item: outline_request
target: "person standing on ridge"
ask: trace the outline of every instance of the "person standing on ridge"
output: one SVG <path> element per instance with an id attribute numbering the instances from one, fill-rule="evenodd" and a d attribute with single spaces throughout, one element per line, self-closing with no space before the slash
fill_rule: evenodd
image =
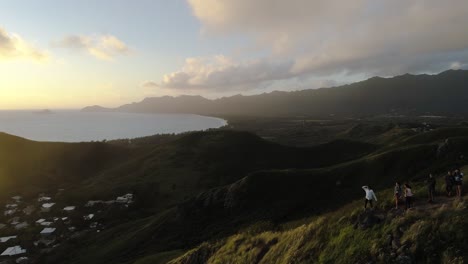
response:
<path id="1" fill-rule="evenodd" d="M 399 182 L 396 182 L 395 184 L 394 191 L 395 207 L 395 209 L 398 209 L 399 201 L 400 200 L 402 195 L 402 191 L 401 186 Z"/>
<path id="2" fill-rule="evenodd" d="M 454 184 L 456 188 L 456 193 L 458 198 L 461 198 L 462 189 L 463 177 L 464 176 L 462 172 L 460 170 L 456 170 L 455 172 L 454 179 Z"/>
<path id="3" fill-rule="evenodd" d="M 365 198 L 365 204 L 364 209 L 367 209 L 367 204 L 369 203 L 371 208 L 373 208 L 373 201 L 371 200 L 375 200 L 377 203 L 377 199 L 375 194 L 373 190 L 368 186 L 362 186 L 362 188 L 365 192 L 366 193 Z"/>
<path id="4" fill-rule="evenodd" d="M 428 202 L 431 203 L 435 202 L 434 201 L 434 197 L 436 188 L 436 181 L 432 174 L 429 174 L 429 177 L 427 181 L 428 193 L 429 198 Z"/>
<path id="5" fill-rule="evenodd" d="M 445 177 L 445 182 L 447 195 L 449 198 L 452 194 L 453 186 L 453 179 L 452 172 L 450 171 L 448 171 L 447 175 Z"/>
<path id="6" fill-rule="evenodd" d="M 404 186 L 405 186 L 405 204 L 406 210 L 410 209 L 412 205 L 412 199 L 413 195 L 411 187 L 407 182 Z"/>

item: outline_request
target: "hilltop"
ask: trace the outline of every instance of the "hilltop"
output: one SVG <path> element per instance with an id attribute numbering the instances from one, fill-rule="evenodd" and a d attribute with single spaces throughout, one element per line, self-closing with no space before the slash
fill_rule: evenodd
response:
<path id="1" fill-rule="evenodd" d="M 374 77 L 364 81 L 337 87 L 288 92 L 277 92 L 248 96 L 239 95 L 212 100 L 207 99 L 200 96 L 159 97 L 147 98 L 140 102 L 124 105 L 111 110 L 126 112 L 162 113 L 187 113 L 228 117 L 233 116 L 256 116 L 268 117 L 291 116 L 334 117 L 366 117 L 380 115 L 404 115 L 415 116 L 422 115 L 431 116 L 435 115 L 464 116 L 468 115 L 468 109 L 463 106 L 468 98 L 468 70 L 449 70 L 435 75 L 415 75 L 407 74 L 390 78 Z M 85 108 L 84 111 L 108 111 L 110 110 L 95 106 Z"/>

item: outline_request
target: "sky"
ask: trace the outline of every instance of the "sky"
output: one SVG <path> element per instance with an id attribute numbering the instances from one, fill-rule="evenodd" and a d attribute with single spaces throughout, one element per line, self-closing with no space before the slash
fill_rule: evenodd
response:
<path id="1" fill-rule="evenodd" d="M 0 0 L 0 109 L 50 109 L 79 108 L 90 105 L 113 107 L 155 96 L 190 94 L 214 98 L 238 94 L 255 94 L 279 90 L 287 91 L 336 86 L 376 76 L 388 77 L 406 73 L 436 73 L 449 69 L 468 69 L 468 0 L 397 0 L 393 1 L 375 0 L 171 0 L 40 0 Z"/>

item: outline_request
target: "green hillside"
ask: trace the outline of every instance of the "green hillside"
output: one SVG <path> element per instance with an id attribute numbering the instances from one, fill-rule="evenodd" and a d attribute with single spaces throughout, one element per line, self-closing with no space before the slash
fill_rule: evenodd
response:
<path id="1" fill-rule="evenodd" d="M 87 187 L 91 190 L 97 186 L 125 186 L 124 182 L 134 179 L 142 180 L 141 187 L 151 179 L 160 182 L 176 180 L 181 189 L 189 191 L 166 190 L 166 199 L 148 196 L 166 206 L 151 205 L 155 213 L 119 224 L 89 239 L 76 242 L 80 250 L 69 259 L 73 263 L 88 263 L 93 259 L 103 263 L 132 263 L 139 258 L 143 262 L 172 257 L 201 244 L 205 241 L 224 241 L 244 229 L 269 228 L 277 228 L 288 223 L 316 217 L 323 214 L 343 217 L 342 209 L 349 201 L 362 197 L 361 184 L 369 184 L 379 191 L 387 189 L 396 180 L 418 182 L 429 173 L 444 173 L 446 168 L 466 164 L 466 159 L 457 159 L 468 147 L 468 137 L 460 137 L 465 128 L 436 130 L 415 135 L 402 134 L 393 144 L 376 146 L 343 141 L 339 141 L 312 148 L 300 149 L 284 147 L 264 141 L 247 133 L 221 131 L 205 133 L 194 133 L 157 148 L 139 164 L 149 165 L 158 152 L 160 163 L 149 169 L 155 174 L 134 175 L 118 184 L 120 177 L 110 170 L 89 181 Z M 448 136 L 453 144 L 441 154 L 436 149 Z M 160 177 L 175 167 L 180 169 L 169 178 Z M 68 259 L 62 254 L 48 260 Z M 116 175 L 114 179 L 101 184 L 110 175 Z M 172 155 L 185 157 L 183 162 L 176 159 Z M 138 182 L 129 184 L 137 189 Z M 130 163 L 123 166 L 134 167 Z M 164 168 L 164 173 L 156 173 Z M 185 263 L 205 263 L 195 261 Z M 353 149 L 351 154 L 344 152 Z M 326 162 L 335 159 L 340 161 Z M 228 147 L 235 148 L 229 151 Z"/>
<path id="2" fill-rule="evenodd" d="M 364 195 L 360 185 L 369 184 L 380 194 L 388 191 L 395 181 L 410 181 L 419 185 L 429 172 L 440 176 L 449 168 L 467 164 L 468 135 L 465 127 L 444 127 L 428 131 L 412 131 L 401 126 L 383 125 L 384 129 L 374 129 L 372 124 L 343 131 L 340 139 L 310 147 L 295 147 L 276 144 L 247 132 L 224 130 L 187 133 L 183 135 L 152 137 L 137 140 L 70 144 L 34 142 L 2 134 L 3 175 L 8 196 L 17 193 L 34 196 L 40 192 L 55 191 L 59 188 L 67 188 L 61 196 L 62 202 L 84 204 L 88 200 L 107 200 L 126 193 L 133 193 L 136 199 L 126 210 L 108 209 L 99 212 L 99 220 L 107 224 L 98 232 L 85 232 L 62 243 L 56 250 L 40 255 L 40 261 L 47 263 L 164 263 L 173 259 L 177 263 L 224 263 L 231 257 L 234 263 L 250 263 L 253 257 L 260 263 L 272 263 L 271 259 L 278 259 L 278 263 L 298 261 L 332 263 L 347 260 L 331 250 L 333 245 L 356 257 L 355 262 L 368 258 L 379 260 L 376 247 L 381 245 L 380 235 L 397 225 L 388 211 L 389 202 L 383 202 L 377 212 L 386 224 L 375 227 L 375 234 L 353 229 L 353 224 L 359 216 L 360 202 L 348 204 Z M 432 229 L 447 217 L 455 217 L 461 213 L 456 206 L 445 213 L 430 215 L 420 212 Z M 355 246 L 349 244 L 348 237 L 369 239 Z M 442 251 L 449 258 L 461 257 L 458 251 Z M 417 250 L 410 257 L 415 260 L 420 256 Z M 404 224 L 411 226 L 413 219 Z M 374 247 L 367 251 L 366 244 Z"/>

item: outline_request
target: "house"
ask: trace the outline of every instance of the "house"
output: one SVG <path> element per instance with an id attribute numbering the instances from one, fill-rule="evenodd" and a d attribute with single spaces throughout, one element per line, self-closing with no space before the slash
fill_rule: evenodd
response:
<path id="1" fill-rule="evenodd" d="M 56 228 L 47 227 L 43 229 L 40 233 L 43 237 L 49 237 L 53 236 L 56 230 Z"/>
<path id="2" fill-rule="evenodd" d="M 86 207 L 92 207 L 98 204 L 102 204 L 105 202 L 101 200 L 91 200 L 87 202 L 85 206 Z"/>
<path id="3" fill-rule="evenodd" d="M 126 203 L 128 202 L 128 198 L 121 196 L 119 196 L 115 201 L 118 203 Z"/>
<path id="4" fill-rule="evenodd" d="M 26 215 L 30 215 L 35 211 L 35 207 L 31 205 L 23 209 L 23 213 Z"/>
<path id="5" fill-rule="evenodd" d="M 7 204 L 6 207 L 8 209 L 16 208 L 19 206 L 16 204 Z"/>
<path id="6" fill-rule="evenodd" d="M 41 210 L 43 211 L 41 212 L 49 212 L 51 209 L 55 204 L 56 203 L 44 203 L 42 206 Z"/>
<path id="7" fill-rule="evenodd" d="M 51 226 L 53 223 L 54 222 L 44 221 L 43 222 L 39 224 L 42 226 Z"/>
<path id="8" fill-rule="evenodd" d="M 5 216 L 7 216 L 15 214 L 17 210 L 15 207 L 14 209 L 6 210 L 4 213 Z"/>
<path id="9" fill-rule="evenodd" d="M 84 220 L 90 220 L 94 218 L 94 214 L 91 214 L 83 216 Z"/>
<path id="10" fill-rule="evenodd" d="M 29 258 L 27 257 L 20 257 L 16 259 L 15 263 L 20 264 L 25 264 L 29 263 Z"/>
<path id="11" fill-rule="evenodd" d="M 21 201 L 22 197 L 20 196 L 14 196 L 10 198 L 15 201 L 17 203 Z"/>
<path id="12" fill-rule="evenodd" d="M 74 206 L 68 206 L 62 209 L 67 212 L 71 212 L 71 211 L 75 210 L 76 207 Z"/>
<path id="13" fill-rule="evenodd" d="M 26 253 L 26 249 L 22 249 L 21 246 L 14 246 L 6 249 L 0 256 L 14 256 Z"/>
<path id="14" fill-rule="evenodd" d="M 42 218 L 40 219 L 35 222 L 36 224 L 40 224 L 45 221 L 47 220 Z"/>
<path id="15" fill-rule="evenodd" d="M 20 230 L 28 227 L 30 225 L 26 222 L 21 222 L 23 223 L 18 223 L 15 227 L 16 230 Z"/>
<path id="16" fill-rule="evenodd" d="M 43 196 L 39 198 L 38 197 L 38 202 L 46 202 L 51 200 L 52 198 L 51 197 Z"/>
<path id="17" fill-rule="evenodd" d="M 11 219 L 10 218 L 9 223 L 12 225 L 18 225 L 16 224 L 20 223 L 20 219 L 19 217 L 15 217 Z"/>
<path id="18" fill-rule="evenodd" d="M 7 236 L 5 237 L 0 237 L 0 243 L 5 243 L 10 240 L 12 239 L 16 239 L 18 237 L 16 236 Z"/>

